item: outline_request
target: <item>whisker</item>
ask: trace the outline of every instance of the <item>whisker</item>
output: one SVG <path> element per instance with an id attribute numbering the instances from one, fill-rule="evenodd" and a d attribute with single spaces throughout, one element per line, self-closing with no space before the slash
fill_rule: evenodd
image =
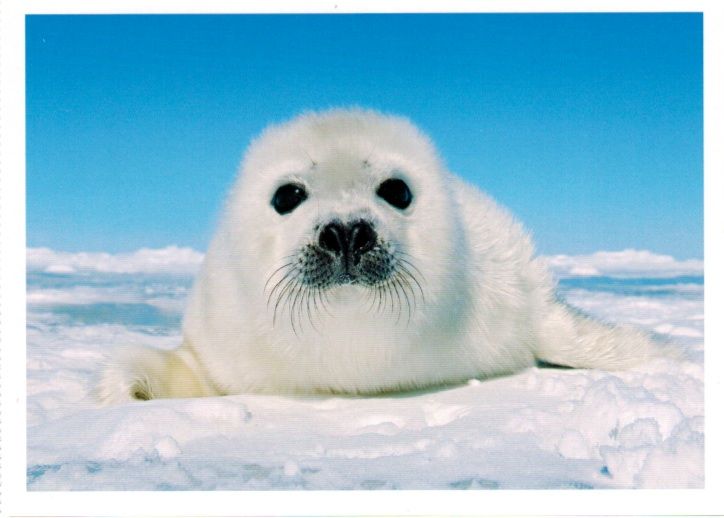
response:
<path id="1" fill-rule="evenodd" d="M 326 290 L 322 290 L 321 293 L 325 304 L 325 308 L 328 308 L 330 304 L 327 292 Z M 328 314 L 331 316 L 333 316 L 331 312 L 327 309 Z"/>
<path id="2" fill-rule="evenodd" d="M 398 315 L 395 323 L 399 323 L 399 321 L 401 317 L 402 308 L 401 307 L 401 300 L 400 295 L 398 291 L 396 283 L 394 281 L 394 277 L 390 282 L 391 287 L 394 289 L 398 302 Z M 394 307 L 394 299 L 393 301 L 393 309 Z"/>
<path id="3" fill-rule="evenodd" d="M 319 296 L 320 302 L 324 310 L 327 314 L 327 315 L 331 317 L 332 315 L 327 305 L 328 301 L 328 299 L 326 299 L 326 292 L 322 287 L 318 287 L 317 289 L 317 293 Z"/>
<path id="4" fill-rule="evenodd" d="M 269 294 L 267 301 L 267 307 L 268 307 L 275 291 L 277 290 L 282 283 L 292 275 L 298 274 L 299 273 L 295 270 L 290 270 L 290 271 L 286 273 L 284 277 L 279 281 L 277 283 L 272 289 Z"/>
<path id="5" fill-rule="evenodd" d="M 292 325 L 296 335 L 296 330 L 294 325 L 295 309 L 297 307 L 297 303 L 299 299 L 302 294 L 304 286 L 298 281 L 295 287 L 296 293 L 294 297 L 294 300 L 290 308 L 290 316 Z M 300 329 L 301 331 L 301 307 L 297 308 L 297 313 L 299 317 L 299 321 Z"/>
<path id="6" fill-rule="evenodd" d="M 292 287 L 296 281 L 296 277 L 287 280 L 283 289 L 279 293 L 277 297 L 277 301 L 274 308 L 272 325 L 274 326 L 276 322 L 277 311 L 281 302 L 284 298 L 285 304 L 281 307 L 283 312 L 284 307 L 288 301 L 289 296 L 285 296 L 291 291 Z"/>
<path id="7" fill-rule="evenodd" d="M 416 277 L 402 264 L 398 262 L 398 268 L 408 276 L 417 286 L 421 296 L 423 303 L 425 302 L 424 291 L 421 285 L 418 281 Z"/>
<path id="8" fill-rule="evenodd" d="M 412 306 L 408 295 L 405 288 L 400 279 L 398 275 L 393 282 L 397 283 L 400 287 L 400 289 L 406 300 L 408 317 L 407 322 L 407 326 L 410 323 L 412 315 Z"/>
<path id="9" fill-rule="evenodd" d="M 294 315 L 294 306 L 300 290 L 300 285 L 298 281 L 296 281 L 294 286 L 293 293 L 291 291 L 287 298 L 290 302 L 294 296 L 294 300 L 289 307 L 289 313 L 290 323 L 295 336 L 299 336 L 298 335 L 295 324 Z"/>
<path id="10" fill-rule="evenodd" d="M 377 296 L 376 298 L 377 302 L 376 311 L 381 314 L 383 307 L 384 283 L 377 285 Z"/>
<path id="11" fill-rule="evenodd" d="M 414 264 L 414 263 L 409 260 L 408 260 L 403 257 L 398 257 L 398 261 L 399 261 L 409 266 L 417 272 L 421 277 L 424 281 L 425 277 L 424 275 Z M 399 252 L 402 254 L 414 260 L 414 259 L 411 255 L 404 252 Z"/>
<path id="12" fill-rule="evenodd" d="M 310 304 L 310 290 L 308 286 L 304 284 L 303 288 L 303 292 L 302 301 L 304 302 L 304 306 L 306 310 L 307 319 L 313 329 L 316 331 L 316 328 L 312 322 Z M 300 326 L 301 324 L 301 317 L 300 319 Z M 299 305 L 302 306 L 302 304 Z"/>
<path id="13" fill-rule="evenodd" d="M 394 306 L 391 294 L 389 287 L 389 281 L 386 281 L 384 285 L 384 293 L 385 297 L 384 302 L 385 302 L 384 306 L 384 310 L 388 309 L 387 308 L 387 300 L 389 294 L 390 304 L 390 312 L 392 312 Z"/>
<path id="14" fill-rule="evenodd" d="M 306 304 L 308 320 L 312 328 L 315 332 L 319 333 L 319 331 L 315 325 L 313 321 L 312 314 L 312 308 L 310 305 L 310 298 L 315 310 L 315 314 L 319 313 L 318 312 L 315 295 L 315 291 L 309 286 L 305 286 L 305 290 Z"/>
<path id="15" fill-rule="evenodd" d="M 375 303 L 377 297 L 378 291 L 377 285 L 372 285 L 366 294 L 366 300 L 365 300 L 367 307 L 366 313 L 370 313 L 373 310 Z"/>
<path id="16" fill-rule="evenodd" d="M 268 278 L 264 286 L 264 291 L 266 291 L 266 289 L 274 276 L 280 271 L 287 267 L 292 266 L 293 263 L 290 262 L 283 265 L 278 268 L 271 273 Z"/>
<path id="17" fill-rule="evenodd" d="M 317 303 L 317 299 L 319 288 L 317 287 L 312 287 L 308 290 L 310 291 L 310 296 L 311 296 L 314 308 L 315 314 L 319 314 L 319 307 Z"/>
<path id="18" fill-rule="evenodd" d="M 415 291 L 413 287 L 410 283 L 407 278 L 408 274 L 404 272 L 400 271 L 396 276 L 396 280 L 402 285 L 403 283 L 407 289 L 403 288 L 403 292 L 405 293 L 406 297 L 408 289 L 413 298 L 412 299 L 412 309 L 416 310 L 416 302 Z M 408 308 L 410 305 L 410 301 L 408 297 Z"/>

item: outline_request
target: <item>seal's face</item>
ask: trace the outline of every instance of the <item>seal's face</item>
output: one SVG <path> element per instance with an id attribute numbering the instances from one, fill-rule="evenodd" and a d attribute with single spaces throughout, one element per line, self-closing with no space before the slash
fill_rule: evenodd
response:
<path id="1" fill-rule="evenodd" d="M 431 287 L 424 270 L 434 275 L 442 262 L 438 255 L 451 253 L 442 243 L 429 243 L 429 237 L 449 232 L 448 210 L 440 206 L 448 198 L 439 194 L 444 188 L 437 158 L 425 140 L 403 120 L 381 117 L 357 117 L 347 114 L 319 119 L 312 117 L 270 130 L 252 146 L 246 158 L 241 183 L 232 196 L 231 208 L 239 212 L 228 219 L 234 223 L 239 245 L 239 261 L 247 263 L 249 271 L 258 272 L 260 264 L 265 266 L 263 278 L 247 278 L 247 291 L 262 293 L 274 326 L 289 325 L 295 334 L 309 322 L 315 329 L 326 316 L 356 319 L 360 322 L 371 315 L 377 324 L 409 322 L 424 302 Z M 431 272 L 425 260 L 437 266 Z"/>
<path id="2" fill-rule="evenodd" d="M 303 286 L 313 289 L 326 289 L 335 285 L 352 284 L 377 287 L 387 282 L 399 284 L 409 277 L 414 278 L 404 264 L 404 259 L 395 256 L 395 247 L 377 233 L 374 222 L 367 218 L 362 217 L 356 220 L 344 221 L 337 218 L 315 225 L 313 235 L 315 239 L 301 248 L 286 268 L 280 268 L 281 272 L 295 270 L 293 278 Z M 384 181 L 376 190 L 376 194 L 394 208 L 403 211 L 409 207 L 414 196 L 405 181 L 398 178 L 391 178 Z M 270 203 L 278 214 L 287 215 L 308 199 L 304 185 L 289 183 L 278 187 Z"/>
<path id="3" fill-rule="evenodd" d="M 338 155 L 321 162 L 312 162 L 306 174 L 276 188 L 269 202 L 279 222 L 296 221 L 296 230 L 289 238 L 293 245 L 283 264 L 270 273 L 265 285 L 268 305 L 274 307 L 273 316 L 275 323 L 279 314 L 284 313 L 295 331 L 304 318 L 314 325 L 313 313 L 331 305 L 345 302 L 364 302 L 377 312 L 395 312 L 399 320 L 405 307 L 408 321 L 419 298 L 425 297 L 418 277 L 420 273 L 404 250 L 404 232 L 394 232 L 392 223 L 397 219 L 398 226 L 404 226 L 414 199 L 412 189 L 397 170 L 390 171 L 379 181 L 380 171 L 373 172 L 369 160 L 361 161 L 355 174 L 348 174 L 353 165 L 345 159 L 347 174 L 339 172 Z M 328 183 L 329 174 L 337 178 L 348 175 L 348 180 L 333 188 Z M 353 288 L 351 296 L 344 297 L 345 290 L 347 286 Z M 349 199 L 347 203 L 339 203 L 340 199 Z"/>

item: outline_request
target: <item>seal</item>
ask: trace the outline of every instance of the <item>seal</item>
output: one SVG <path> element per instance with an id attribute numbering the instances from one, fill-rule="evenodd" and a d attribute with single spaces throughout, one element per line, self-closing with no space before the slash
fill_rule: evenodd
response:
<path id="1" fill-rule="evenodd" d="M 192 292 L 184 318 L 182 346 L 171 352 L 132 347 L 123 349 L 104 369 L 98 392 L 104 402 L 246 393 L 308 394 L 321 393 L 369 394 L 416 389 L 511 373 L 542 363 L 579 368 L 623 369 L 661 354 L 661 349 L 643 332 L 630 328 L 605 325 L 575 311 L 556 299 L 554 283 L 541 260 L 535 258 L 530 237 L 519 223 L 488 196 L 448 171 L 428 138 L 406 119 L 359 109 L 307 113 L 281 125 L 272 126 L 250 145 Z"/>

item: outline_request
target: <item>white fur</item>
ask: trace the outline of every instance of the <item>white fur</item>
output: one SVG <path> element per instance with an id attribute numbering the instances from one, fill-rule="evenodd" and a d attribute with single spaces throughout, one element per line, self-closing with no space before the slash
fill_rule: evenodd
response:
<path id="1" fill-rule="evenodd" d="M 574 367 L 614 369 L 625 368 L 659 353 L 643 332 L 604 325 L 571 311 L 555 300 L 553 283 L 543 265 L 534 259 L 531 240 L 516 221 L 485 194 L 448 172 L 428 139 L 405 119 L 357 109 L 305 114 L 285 124 L 269 128 L 250 147 L 193 290 L 185 317 L 183 346 L 174 352 L 126 351 L 124 360 L 111 363 L 104 373 L 100 396 L 110 402 L 132 399 L 138 391 L 151 398 L 252 392 L 275 393 L 370 393 L 410 389 L 514 372 L 534 365 L 536 359 Z M 413 263 L 423 294 L 416 288 L 412 298 L 390 291 L 385 300 L 370 298 L 369 289 L 351 285 L 338 286 L 327 292 L 326 309 L 316 297 L 307 307 L 283 305 L 274 320 L 267 282 L 298 248 L 316 239 L 314 226 L 336 217 L 346 221 L 361 216 L 373 221 L 378 233 Z M 276 188 L 290 179 L 305 184 L 310 197 L 289 215 L 278 215 L 269 203 Z M 375 194 L 375 189 L 394 172 L 409 183 L 415 199 L 406 211 L 396 210 Z"/>

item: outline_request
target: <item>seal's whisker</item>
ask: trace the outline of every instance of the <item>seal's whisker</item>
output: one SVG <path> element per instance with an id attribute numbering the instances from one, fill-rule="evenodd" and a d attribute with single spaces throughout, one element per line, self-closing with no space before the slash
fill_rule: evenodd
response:
<path id="1" fill-rule="evenodd" d="M 295 313 L 300 330 L 303 331 L 303 314 L 304 306 L 305 286 L 304 284 L 300 284 L 297 297 L 295 297 L 295 303 L 296 311 Z"/>
<path id="2" fill-rule="evenodd" d="M 310 287 L 309 290 L 313 305 L 314 309 L 314 314 L 318 316 L 320 312 L 318 302 L 317 304 L 318 291 L 319 289 L 315 287 Z M 311 313 L 310 315 L 310 321 L 311 319 Z"/>
<path id="3" fill-rule="evenodd" d="M 325 306 L 325 308 L 328 308 L 331 303 L 330 303 L 326 289 L 321 292 Z M 331 312 L 327 309 L 328 314 L 331 316 L 332 316 Z"/>
<path id="4" fill-rule="evenodd" d="M 309 322 L 311 326 L 315 332 L 319 333 L 319 329 L 315 326 L 314 321 L 314 315 L 319 315 L 319 311 L 316 299 L 316 291 L 312 287 L 306 286 L 307 309 L 307 313 Z"/>
<path id="5" fill-rule="evenodd" d="M 303 292 L 304 285 L 298 281 L 297 282 L 295 288 L 295 292 L 294 299 L 290 308 L 290 317 L 293 329 L 294 325 L 295 315 L 298 316 L 298 323 L 301 331 L 301 303 L 299 307 L 297 304 Z M 296 307 L 296 312 L 294 311 Z M 296 329 L 295 332 L 296 335 Z"/>
<path id="6" fill-rule="evenodd" d="M 367 314 L 373 311 L 375 307 L 379 294 L 379 288 L 378 284 L 374 284 L 368 287 L 370 288 L 366 292 L 365 303 L 367 307 L 366 312 Z"/>
<path id="7" fill-rule="evenodd" d="M 300 285 L 299 303 L 297 309 L 297 313 L 298 321 L 300 328 L 300 330 L 303 329 L 303 310 L 304 312 L 306 293 L 307 289 L 305 284 Z"/>
<path id="8" fill-rule="evenodd" d="M 393 290 L 394 286 L 389 278 L 387 282 L 387 287 L 390 298 L 390 316 L 394 316 L 395 310 L 397 309 L 396 306 L 394 294 Z"/>
<path id="9" fill-rule="evenodd" d="M 393 277 L 393 279 L 391 279 L 390 284 L 396 295 L 398 303 L 398 316 L 397 314 L 396 324 L 399 323 L 400 317 L 401 319 L 402 305 L 400 295 L 395 282 Z M 394 299 L 393 301 L 393 307 L 394 305 Z"/>
<path id="10" fill-rule="evenodd" d="M 293 293 L 290 297 L 290 303 L 288 309 L 289 316 L 293 330 L 295 335 L 299 336 L 298 335 L 295 324 L 295 310 L 296 302 L 299 296 L 300 290 L 300 286 L 298 282 L 294 285 Z"/>
<path id="11" fill-rule="evenodd" d="M 270 273 L 263 290 L 267 293 L 267 308 L 274 304 L 273 325 L 278 315 L 285 312 L 294 333 L 303 333 L 305 318 L 315 331 L 319 331 L 317 324 L 322 322 L 322 312 L 332 316 L 328 287 L 338 284 L 339 260 L 313 243 L 303 247 L 282 260 L 282 264 Z M 395 325 L 403 321 L 403 313 L 407 313 L 407 325 L 411 322 L 418 305 L 418 299 L 425 301 L 423 285 L 418 279 L 423 277 L 412 256 L 384 240 L 379 240 L 364 258 L 363 262 L 353 264 L 351 285 L 365 287 L 364 298 L 360 298 L 361 309 L 369 313 L 376 312 L 394 318 Z"/>
<path id="12" fill-rule="evenodd" d="M 331 317 L 332 315 L 328 307 L 328 300 L 326 297 L 326 292 L 323 287 L 318 287 L 317 292 L 319 296 L 320 302 L 324 310 L 327 314 L 327 315 Z"/>
<path id="13" fill-rule="evenodd" d="M 267 299 L 267 307 L 268 307 L 273 296 L 275 292 L 282 284 L 287 279 L 292 275 L 299 274 L 295 270 L 291 270 L 285 274 L 284 277 L 277 282 L 270 292 Z"/>
<path id="14" fill-rule="evenodd" d="M 317 323 L 321 325 L 322 321 L 321 313 L 319 305 L 317 301 L 318 293 L 318 288 L 311 286 L 307 286 L 307 296 L 309 304 L 308 307 L 308 317 L 311 325 L 314 330 L 319 334 L 320 330 L 314 322 L 316 317 Z"/>
<path id="15" fill-rule="evenodd" d="M 384 307 L 384 311 L 387 311 L 387 304 L 388 294 L 389 296 L 390 302 L 390 306 L 389 311 L 391 312 L 393 309 L 393 303 L 392 298 L 389 287 L 389 281 L 386 281 L 383 286 L 384 286 L 384 303 L 385 301 Z"/>
<path id="16" fill-rule="evenodd" d="M 407 274 L 401 271 L 396 274 L 396 280 L 402 285 L 404 285 L 403 292 L 407 299 L 410 316 L 411 320 L 411 313 L 417 309 L 415 291 L 410 283 L 407 278 Z M 408 297 L 408 289 L 410 294 L 412 297 L 412 303 L 410 303 L 410 299 Z"/>
<path id="17" fill-rule="evenodd" d="M 379 284 L 376 284 L 372 289 L 372 293 L 370 307 L 370 311 L 379 312 L 381 296 L 381 288 Z"/>
<path id="18" fill-rule="evenodd" d="M 285 306 L 287 305 L 292 288 L 297 281 L 297 277 L 294 277 L 287 280 L 283 289 L 279 293 L 277 297 L 277 301 L 274 308 L 273 319 L 272 325 L 274 326 L 276 322 L 277 311 L 279 308 L 280 303 L 284 300 L 284 304 L 281 309 L 283 313 L 283 311 Z"/>
<path id="19" fill-rule="evenodd" d="M 277 273 L 290 266 L 292 266 L 293 263 L 290 262 L 283 265 L 278 268 L 271 273 L 268 278 L 264 286 L 264 290 L 265 292 L 269 284 L 273 278 Z"/>
<path id="20" fill-rule="evenodd" d="M 407 291 L 405 287 L 401 281 L 401 276 L 397 276 L 394 278 L 394 282 L 399 285 L 401 291 L 406 301 L 408 318 L 407 321 L 407 326 L 410 323 L 412 315 L 412 307 L 409 296 L 408 297 Z"/>
<path id="21" fill-rule="evenodd" d="M 312 328 L 316 331 L 317 330 L 312 321 L 312 316 L 310 304 L 311 290 L 307 285 L 304 285 L 304 292 L 303 299 L 305 303 L 307 318 Z"/>
<path id="22" fill-rule="evenodd" d="M 291 300 L 293 295 L 294 300 L 289 308 L 289 314 L 291 326 L 295 336 L 299 336 L 298 335 L 295 324 L 294 315 L 294 306 L 296 303 L 297 298 L 299 294 L 300 288 L 300 284 L 298 280 L 295 280 L 294 288 L 290 294 L 286 299 Z"/>
<path id="23" fill-rule="evenodd" d="M 407 275 L 408 278 L 414 282 L 418 289 L 420 293 L 423 304 L 425 301 L 424 291 L 421 285 L 418 281 L 414 274 L 413 274 L 402 264 L 398 262 L 398 268 Z"/>
<path id="24" fill-rule="evenodd" d="M 383 299 L 384 291 L 384 283 L 381 283 L 376 287 L 377 295 L 376 299 L 377 301 L 376 311 L 379 313 L 383 312 L 383 305 L 384 297 Z"/>
<path id="25" fill-rule="evenodd" d="M 272 325 L 273 326 L 275 325 L 276 321 L 277 310 L 280 303 L 285 290 L 287 290 L 290 280 L 283 280 L 279 282 L 284 284 L 284 285 L 279 293 L 277 294 L 276 301 L 273 312 Z M 267 308 L 270 307 L 268 303 Z"/>
<path id="26" fill-rule="evenodd" d="M 398 257 L 398 261 L 402 263 L 403 263 L 411 268 L 424 280 L 425 280 L 425 275 L 417 268 L 413 262 L 403 257 Z M 401 253 L 405 255 L 411 259 L 415 259 L 413 257 L 408 254 L 401 252 Z"/>

